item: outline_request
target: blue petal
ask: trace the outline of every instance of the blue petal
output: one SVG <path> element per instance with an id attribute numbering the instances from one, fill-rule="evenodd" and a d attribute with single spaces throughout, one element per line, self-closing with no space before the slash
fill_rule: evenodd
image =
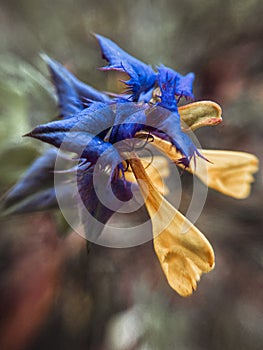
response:
<path id="1" fill-rule="evenodd" d="M 156 74 L 150 66 L 133 57 L 127 53 L 109 39 L 102 36 L 95 34 L 96 37 L 100 45 L 102 52 L 102 57 L 106 59 L 109 63 L 109 66 L 102 68 L 105 70 L 118 70 L 126 73 L 130 76 L 130 80 L 126 81 L 128 88 L 128 92 L 131 92 L 133 100 L 138 101 L 140 93 L 149 91 L 154 86 L 156 79 Z"/>

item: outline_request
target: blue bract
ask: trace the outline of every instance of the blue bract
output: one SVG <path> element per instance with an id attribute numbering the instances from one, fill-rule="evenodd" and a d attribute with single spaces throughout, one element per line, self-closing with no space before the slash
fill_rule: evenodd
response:
<path id="1" fill-rule="evenodd" d="M 140 94 L 148 92 L 154 85 L 156 80 L 156 74 L 150 66 L 133 57 L 124 51 L 120 48 L 113 42 L 111 40 L 100 35 L 95 35 L 100 45 L 102 53 L 102 57 L 106 59 L 109 63 L 109 66 L 102 68 L 102 70 L 116 70 L 124 72 L 130 76 L 130 80 L 125 82 L 128 88 L 126 92 L 131 93 L 131 100 L 136 101 L 140 98 Z"/>
<path id="2" fill-rule="evenodd" d="M 56 88 L 62 120 L 39 126 L 27 135 L 64 149 L 78 153 L 82 150 L 82 155 L 89 162 L 94 163 L 102 152 L 111 146 L 106 144 L 104 138 L 111 127 L 109 140 L 110 145 L 127 138 L 133 138 L 138 131 L 148 131 L 170 141 L 182 155 L 180 162 L 188 166 L 192 158 L 199 154 L 191 139 L 181 130 L 180 117 L 178 112 L 176 96 L 193 97 L 192 91 L 193 73 L 184 77 L 171 69 L 163 66 L 158 68 L 158 74 L 149 66 L 128 54 L 110 40 L 100 35 L 95 35 L 101 47 L 103 57 L 109 62 L 109 66 L 103 68 L 103 70 L 116 70 L 124 72 L 130 76 L 130 80 L 125 83 L 130 87 L 123 98 L 111 99 L 106 95 L 81 82 L 63 66 L 45 55 L 44 56 L 50 70 L 53 82 Z M 158 106 L 164 108 L 169 112 L 159 113 L 154 109 Z M 160 95 L 154 101 L 153 94 L 160 89 Z M 145 100 L 136 106 L 133 102 Z M 112 113 L 115 107 L 117 113 Z M 107 105 L 111 108 L 106 109 Z"/>

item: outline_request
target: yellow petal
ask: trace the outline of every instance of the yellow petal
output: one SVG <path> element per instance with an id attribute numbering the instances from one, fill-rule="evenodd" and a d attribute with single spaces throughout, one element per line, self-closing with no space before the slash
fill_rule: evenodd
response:
<path id="1" fill-rule="evenodd" d="M 251 189 L 251 184 L 254 180 L 253 174 L 258 171 L 258 158 L 251 153 L 222 150 L 199 150 L 211 163 L 208 162 L 201 158 L 196 158 L 196 167 L 191 161 L 191 168 L 187 168 L 186 170 L 194 174 L 202 180 L 207 186 L 216 190 L 226 195 L 239 199 L 243 199 L 249 196 Z M 159 138 L 155 137 L 154 140 L 153 145 L 162 152 L 169 157 L 172 161 L 176 162 L 181 158 L 181 154 L 176 151 L 175 147 L 172 147 L 170 143 Z"/>
<path id="2" fill-rule="evenodd" d="M 203 234 L 166 200 L 157 190 L 146 173 L 140 160 L 133 155 L 134 158 L 130 159 L 130 163 L 140 187 L 148 211 L 151 218 L 154 238 L 154 248 L 169 284 L 176 292 L 182 296 L 187 296 L 191 294 L 196 287 L 202 273 L 209 272 L 214 266 L 214 253 L 210 244 Z"/>
<path id="3" fill-rule="evenodd" d="M 200 101 L 192 103 L 179 107 L 178 109 L 181 119 L 192 131 L 204 126 L 211 126 L 216 125 L 222 122 L 222 111 L 220 106 L 214 102 L 210 101 Z M 184 130 L 184 124 L 183 127 Z"/>
<path id="4" fill-rule="evenodd" d="M 254 180 L 253 174 L 258 171 L 258 159 L 253 155 L 248 153 L 222 150 L 221 151 L 215 150 L 202 150 L 201 153 L 213 164 L 205 162 L 201 159 L 198 160 L 196 168 L 194 172 L 200 179 L 210 187 L 226 195 L 239 199 L 245 198 L 249 196 L 251 189 L 251 184 Z"/>
<path id="5" fill-rule="evenodd" d="M 181 119 L 183 123 L 181 124 L 186 124 L 186 129 L 196 130 L 198 128 L 205 126 L 211 126 L 216 125 L 222 122 L 222 116 L 221 118 L 222 112 L 221 107 L 216 103 L 212 101 L 200 101 L 192 103 L 182 106 L 178 107 L 178 111 L 180 115 Z M 160 102 L 161 91 L 158 86 L 153 92 L 153 96 L 151 102 L 154 104 Z M 185 125 L 182 125 L 182 128 L 185 132 Z"/>
<path id="6" fill-rule="evenodd" d="M 164 179 L 168 177 L 170 173 L 169 164 L 167 159 L 161 156 L 154 156 L 153 158 L 149 157 L 145 157 L 141 158 L 140 159 L 144 167 L 147 174 L 154 184 L 157 190 L 164 195 L 166 195 L 170 192 L 163 180 Z M 132 171 L 130 172 L 126 172 L 125 175 L 126 180 L 132 182 L 136 182 L 136 179 Z"/>

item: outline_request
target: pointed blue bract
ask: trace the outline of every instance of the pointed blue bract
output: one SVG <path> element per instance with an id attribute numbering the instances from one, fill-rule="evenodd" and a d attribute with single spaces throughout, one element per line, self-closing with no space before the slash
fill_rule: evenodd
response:
<path id="1" fill-rule="evenodd" d="M 174 71 L 171 69 L 164 66 L 162 66 L 158 68 L 158 83 L 161 93 L 161 102 L 157 104 L 161 107 L 169 109 L 171 111 L 177 112 L 178 110 L 177 105 L 177 101 L 175 97 L 176 91 L 176 86 L 178 78 Z"/>
<path id="2" fill-rule="evenodd" d="M 168 110 L 171 105 L 171 110 L 175 110 L 174 108 L 176 104 L 176 99 L 175 101 L 174 95 L 181 97 L 190 98 L 194 98 L 193 89 L 194 73 L 189 73 L 185 76 L 183 76 L 177 72 L 170 68 L 162 65 L 158 69 L 158 84 L 161 90 L 163 96 L 162 101 L 163 107 L 168 108 Z"/>
<path id="3" fill-rule="evenodd" d="M 97 90 L 91 86 L 84 83 L 75 77 L 72 73 L 68 72 L 68 73 L 73 85 L 82 101 L 85 103 L 86 99 L 87 100 L 102 102 L 106 103 L 107 102 L 111 102 L 111 98 L 107 95 L 104 93 Z"/>
<path id="4" fill-rule="evenodd" d="M 146 114 L 145 112 L 149 105 L 146 104 L 136 104 L 129 102 L 124 103 L 118 103 L 115 105 L 116 109 L 116 116 L 114 121 L 114 125 L 111 131 L 109 142 L 113 143 L 127 139 L 134 138 L 136 133 L 141 130 L 145 127 L 146 119 Z"/>
<path id="5" fill-rule="evenodd" d="M 190 98 L 194 99 L 193 88 L 193 84 L 195 77 L 194 73 L 191 72 L 184 76 L 178 73 L 178 80 L 176 86 L 176 92 L 175 90 L 176 95 L 185 97 L 186 98 Z"/>
<path id="6" fill-rule="evenodd" d="M 100 162 L 103 169 L 110 165 L 112 174 L 117 165 L 121 163 L 122 160 L 118 152 L 113 145 L 108 142 L 106 142 L 94 135 L 84 131 L 76 131 L 72 130 L 68 131 L 63 130 L 63 128 L 60 129 L 56 126 L 53 130 L 51 125 L 40 125 L 27 135 L 40 140 L 67 151 L 76 153 L 80 158 L 84 158 L 92 164 L 95 164 L 100 157 Z"/>
<path id="7" fill-rule="evenodd" d="M 89 168 L 90 169 L 78 171 L 77 176 L 78 189 L 82 201 L 79 206 L 80 210 L 81 220 L 85 230 L 87 239 L 95 242 L 100 235 L 105 225 L 114 213 L 117 210 L 121 208 L 122 204 L 132 198 L 131 183 L 126 181 L 125 184 L 120 178 L 114 181 L 110 181 L 109 177 L 106 173 L 94 174 L 94 165 Z M 98 197 L 97 191 L 94 185 L 94 176 L 100 176 L 97 180 L 101 187 L 103 185 L 103 196 L 106 201 L 107 206 L 103 204 Z M 91 215 L 92 216 L 87 215 L 87 210 Z M 117 202 L 113 196 L 116 196 Z M 114 207 L 114 210 L 110 209 Z"/>
<path id="8" fill-rule="evenodd" d="M 8 192 L 4 199 L 2 208 L 6 214 L 21 214 L 25 213 L 58 208 L 56 193 L 58 191 L 63 194 L 63 198 L 66 203 L 70 203 L 73 199 L 72 195 L 72 191 L 67 182 L 64 174 L 61 174 L 60 178 L 61 182 L 55 190 L 54 185 L 54 169 L 56 160 L 59 152 L 53 148 L 48 150 L 41 156 L 36 159 L 27 171 L 14 187 Z"/>
<path id="9" fill-rule="evenodd" d="M 81 131 L 86 132 L 95 136 L 99 135 L 104 132 L 108 130 L 114 123 L 115 114 L 110 106 L 101 102 L 93 102 L 90 107 L 85 109 L 68 119 L 63 120 L 59 120 L 48 123 L 35 128 L 34 131 L 38 133 L 38 128 L 40 128 L 42 133 L 45 132 L 65 131 L 66 132 L 70 131 L 74 132 Z"/>
<path id="10" fill-rule="evenodd" d="M 46 62 L 49 68 L 51 74 L 52 80 L 57 92 L 60 111 L 63 118 L 68 118 L 85 108 L 86 100 L 105 102 L 110 102 L 111 100 L 107 95 L 80 81 L 60 63 L 44 54 L 41 54 L 42 57 Z"/>
<path id="11" fill-rule="evenodd" d="M 72 203 L 73 198 L 72 194 L 72 190 L 70 186 L 66 183 L 55 186 L 57 187 L 55 190 L 54 185 L 44 189 L 40 189 L 35 193 L 29 194 L 22 199 L 18 202 L 14 203 L 14 205 L 9 207 L 4 207 L 6 215 L 22 214 L 46 210 L 59 209 L 56 194 L 58 190 L 62 194 L 63 192 L 63 197 L 59 198 L 66 203 Z"/>
<path id="12" fill-rule="evenodd" d="M 42 187 L 49 186 L 54 183 L 53 175 L 52 171 L 53 171 L 57 155 L 57 150 L 52 148 L 47 150 L 43 155 L 36 159 L 19 181 L 8 193 L 5 199 L 5 208 L 7 208 L 22 200 L 32 194 L 38 190 Z"/>
<path id="13" fill-rule="evenodd" d="M 133 101 L 138 101 L 139 97 L 142 92 L 146 92 L 150 90 L 154 85 L 156 80 L 156 74 L 150 66 L 133 57 L 127 53 L 109 39 L 97 34 L 96 33 L 96 37 L 100 45 L 102 53 L 102 57 L 106 59 L 109 63 L 109 66 L 103 68 L 103 70 L 118 70 L 126 73 L 130 76 L 130 80 L 125 82 L 128 87 L 127 92 L 131 93 Z"/>
<path id="14" fill-rule="evenodd" d="M 46 62 L 49 68 L 54 86 L 55 86 L 58 98 L 58 103 L 61 115 L 64 118 L 70 117 L 70 116 L 75 114 L 83 109 L 83 106 L 81 102 L 78 94 L 71 81 L 68 76 L 68 71 L 61 64 L 45 55 L 42 54 L 42 57 Z"/>

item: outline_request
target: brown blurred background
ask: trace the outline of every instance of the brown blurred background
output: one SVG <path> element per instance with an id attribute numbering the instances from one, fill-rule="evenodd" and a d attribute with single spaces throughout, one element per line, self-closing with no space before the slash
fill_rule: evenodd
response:
<path id="1" fill-rule="evenodd" d="M 263 260 L 262 245 L 263 223 L 263 178 L 260 169 L 249 198 L 241 201 L 232 199 L 210 190 L 206 204 L 197 225 L 212 243 L 216 253 L 216 268 L 203 278 L 196 293 L 187 299 L 181 298 L 169 288 L 154 254 L 151 242 L 138 247 L 126 249 L 112 249 L 91 245 L 89 255 L 81 238 L 70 233 L 59 213 L 53 212 L 11 217 L 1 219 L 0 254 L 0 348 L 4 350 L 88 349 L 93 350 L 137 350 L 262 349 L 263 339 Z M 39 142 L 20 137 L 39 123 L 43 123 L 55 117 L 57 112 L 47 71 L 38 54 L 43 51 L 66 65 L 80 78 L 97 88 L 105 90 L 116 89 L 113 75 L 100 72 L 95 68 L 103 65 L 97 44 L 89 32 L 96 32 L 111 38 L 131 54 L 153 65 L 162 63 L 184 74 L 190 71 L 196 72 L 195 91 L 196 99 L 211 99 L 222 105 L 224 122 L 215 128 L 206 128 L 196 133 L 203 147 L 239 150 L 255 153 L 262 161 L 263 111 L 263 2 L 259 0 L 206 0 L 123 1 L 59 0 L 55 1 L 43 0 L 5 1 L 0 2 L 0 190 L 3 195 L 17 180 L 43 147 Z M 186 187 L 191 175 L 185 174 L 183 203 L 187 203 L 191 194 Z"/>

